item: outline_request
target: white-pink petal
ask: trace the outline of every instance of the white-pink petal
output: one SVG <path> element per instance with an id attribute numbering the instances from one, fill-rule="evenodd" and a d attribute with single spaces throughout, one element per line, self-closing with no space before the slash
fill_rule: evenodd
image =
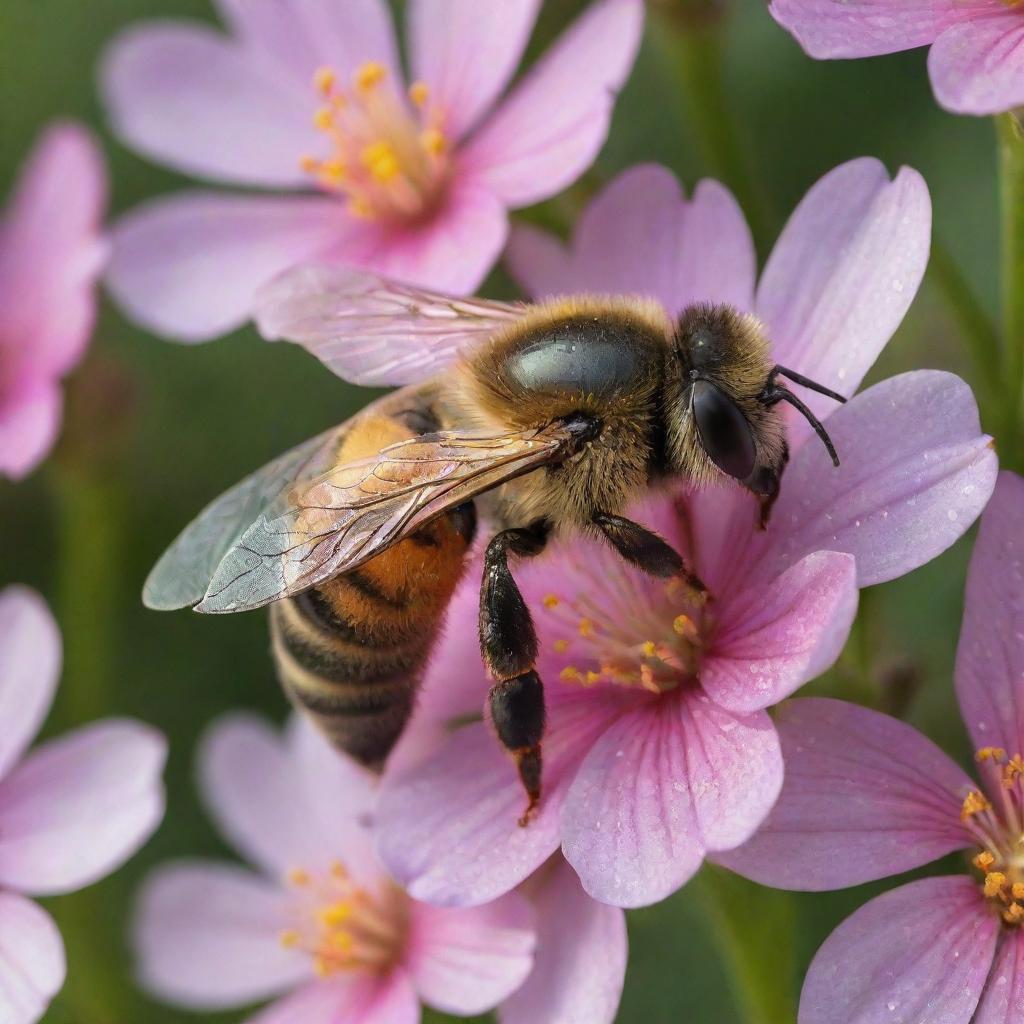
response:
<path id="1" fill-rule="evenodd" d="M 525 206 L 557 193 L 577 178 L 593 160 L 606 137 L 614 100 L 631 69 L 640 41 L 643 22 L 643 6 L 640 0 L 596 0 L 563 34 L 472 137 L 467 142 L 458 162 L 461 170 L 481 180 L 511 207 Z"/>
<path id="2" fill-rule="evenodd" d="M 929 53 L 928 66 L 936 97 L 940 104 L 953 112 L 975 115 L 989 115 L 1012 110 L 1024 104 L 1024 21 L 1018 12 L 997 4 L 992 14 L 960 22 L 945 30 L 936 40 Z"/>
<path id="3" fill-rule="evenodd" d="M 1024 479 L 1010 472 L 1000 473 L 995 491 L 983 515 L 968 574 L 964 614 L 957 654 L 955 682 L 964 721 L 975 747 L 1001 746 L 1011 754 L 1024 751 Z"/>
<path id="4" fill-rule="evenodd" d="M 989 909 L 974 882 L 964 876 L 927 878 L 891 891 L 867 903 L 841 924 L 822 945 L 808 971 L 801 996 L 798 1024 L 969 1024 L 993 960 L 1001 922 Z"/>
<path id="5" fill-rule="evenodd" d="M 835 168 L 814 185 L 797 207 L 776 243 L 760 281 L 756 301 L 758 315 L 766 322 L 773 342 L 773 356 L 779 363 L 849 397 L 855 390 L 904 317 L 923 277 L 930 249 L 931 207 L 927 186 L 917 171 L 903 167 L 892 181 L 883 165 L 873 158 L 861 158 Z M 801 396 L 822 417 L 834 411 L 836 402 L 801 390 Z M 809 429 L 802 420 L 791 419 L 790 440 L 808 437 Z"/>
<path id="6" fill-rule="evenodd" d="M 476 0 L 410 0 L 407 16 L 412 79 L 424 82 L 429 90 L 429 104 L 442 110 L 444 130 L 451 139 L 458 140 L 477 123 L 512 77 L 527 43 L 540 6 L 540 0 L 504 0 L 500 3 L 480 3 Z"/>
<path id="7" fill-rule="evenodd" d="M 832 552 L 813 552 L 767 585 L 747 588 L 721 606 L 720 617 L 723 627 L 701 669 L 701 686 L 715 702 L 735 712 L 754 711 L 774 705 L 832 665 L 844 646 L 857 610 L 858 596 L 855 560 L 851 555 Z"/>
<path id="8" fill-rule="evenodd" d="M 420 1024 L 420 1004 L 410 979 L 404 971 L 398 969 L 381 978 L 361 972 L 340 975 L 325 981 L 318 980 L 279 1000 L 246 1020 L 245 1024 Z"/>
<path id="9" fill-rule="evenodd" d="M 34 903 L 14 893 L 0 891 L 0 1019 L 7 1024 L 34 1024 L 43 1016 L 49 1003 L 63 985 L 66 972 L 64 948 L 58 929 L 48 914 Z"/>
<path id="10" fill-rule="evenodd" d="M 1005 935 L 996 955 L 981 1002 L 971 1024 L 1017 1024 L 1024 1013 L 1024 937 L 1018 928 Z"/>
<path id="11" fill-rule="evenodd" d="M 971 844 L 971 836 L 959 823 L 963 797 L 976 785 L 945 753 L 911 726 L 875 711 L 836 700 L 815 698 L 789 701 L 778 710 L 777 722 L 786 768 L 783 790 L 769 817 L 749 843 L 715 857 L 719 863 L 758 882 L 778 888 L 809 891 L 843 888 L 910 870 Z"/>
<path id="12" fill-rule="evenodd" d="M 20 479 L 37 466 L 51 449 L 59 433 L 62 417 L 62 395 L 59 385 L 47 379 L 34 379 L 15 385 L 16 390 L 0 404 L 0 472 L 13 480 Z"/>
<path id="13" fill-rule="evenodd" d="M 161 776 L 166 756 L 166 741 L 160 733 L 137 722 L 109 718 L 49 741 L 35 750 L 0 783 L 0 884 L 33 894 L 45 895 L 72 891 L 100 879 L 118 867 L 146 841 L 164 816 L 164 793 Z"/>
<path id="14" fill-rule="evenodd" d="M 830 417 L 827 426 L 842 462 L 836 470 L 816 439 L 801 447 L 789 465 L 769 530 L 756 541 L 765 555 L 761 569 L 791 562 L 816 550 L 846 551 L 856 556 L 859 587 L 894 579 L 929 561 L 953 544 L 980 514 L 992 492 L 998 469 L 991 439 L 981 432 L 976 402 L 970 388 L 960 378 L 938 371 L 915 371 L 887 379 L 855 397 Z"/>
<path id="15" fill-rule="evenodd" d="M 118 220 L 113 233 L 113 253 L 106 280 L 114 297 L 136 321 L 156 333 L 174 340 L 193 342 L 207 340 L 239 327 L 252 315 L 255 290 L 278 273 L 298 262 L 314 259 L 352 239 L 362 230 L 344 212 L 343 205 L 333 199 L 309 197 L 257 197 L 188 191 L 141 205 Z"/>
<path id="16" fill-rule="evenodd" d="M 273 67 L 216 31 L 196 23 L 165 22 L 129 28 L 115 38 L 103 55 L 100 71 L 101 90 L 114 132 L 130 147 L 173 168 L 202 177 L 241 184 L 284 188 L 308 185 L 309 178 L 300 168 L 300 158 L 322 146 L 311 120 L 317 103 L 310 86 L 308 93 L 273 71 Z"/>
<path id="17" fill-rule="evenodd" d="M 62 657 L 62 644 L 58 627 L 44 600 L 34 591 L 22 586 L 9 586 L 0 593 L 0 722 L 4 723 L 0 735 L 0 780 L 9 773 L 38 732 L 51 705 L 59 677 Z"/>
<path id="18" fill-rule="evenodd" d="M 436 1009 L 462 1016 L 476 1015 L 490 1010 L 522 985 L 533 967 L 536 938 L 533 910 L 520 895 L 513 893 L 480 907 L 464 908 L 441 908 L 414 902 L 410 908 L 410 926 L 405 966 L 421 1000 Z"/>
<path id="19" fill-rule="evenodd" d="M 534 969 L 525 983 L 499 1009 L 499 1024 L 612 1024 L 620 1002 L 629 950 L 623 910 L 593 900 L 585 894 L 575 873 L 562 858 L 558 858 L 550 865 L 542 869 L 535 882 L 531 882 L 531 893 L 538 912 L 538 937 Z"/>
<path id="20" fill-rule="evenodd" d="M 290 924 L 288 893 L 275 885 L 241 868 L 210 862 L 181 862 L 164 865 L 147 877 L 137 900 L 133 938 L 140 982 L 151 992 L 178 1005 L 205 1010 L 235 1007 L 278 995 L 312 977 L 312 963 L 308 954 L 283 948 L 279 936 Z"/>

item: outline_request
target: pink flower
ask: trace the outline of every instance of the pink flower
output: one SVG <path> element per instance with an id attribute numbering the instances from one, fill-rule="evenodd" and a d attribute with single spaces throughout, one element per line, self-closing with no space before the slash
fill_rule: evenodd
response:
<path id="1" fill-rule="evenodd" d="M 916 868 L 958 849 L 972 849 L 974 873 L 914 881 L 870 901 L 836 929 L 819 950 L 806 977 L 800 1008 L 799 1024 L 1016 1024 L 1024 1013 L 1024 759 L 1024 479 L 1003 472 L 982 522 L 969 573 L 965 611 L 956 664 L 956 688 L 965 723 L 975 746 L 983 785 L 979 788 L 951 759 L 912 727 L 875 711 L 833 700 L 797 700 L 783 708 L 778 720 L 788 770 L 782 796 L 761 832 L 747 845 L 721 859 L 727 866 L 763 883 L 783 888 L 819 891 L 845 887 Z"/>
<path id="2" fill-rule="evenodd" d="M 1017 0 L 771 0 L 770 11 L 777 21 L 793 34 L 808 54 L 816 58 L 853 58 L 889 53 L 931 44 L 928 67 L 936 97 L 942 106 L 956 113 L 985 115 L 1003 112 L 1024 105 L 1024 10 Z"/>
<path id="3" fill-rule="evenodd" d="M 23 169 L 0 226 L 0 474 L 20 479 L 41 461 L 54 443 L 60 427 L 62 400 L 59 381 L 81 358 L 92 329 L 96 306 L 95 286 L 106 252 L 100 233 L 106 186 L 102 159 L 89 133 L 73 123 L 52 125 L 40 139 Z"/>
<path id="4" fill-rule="evenodd" d="M 98 721 L 25 753 L 43 722 L 54 696 L 61 664 L 61 643 L 57 626 L 40 596 L 24 587 L 9 587 L 0 593 L 0 1019 L 7 1024 L 30 1024 L 40 1019 L 65 978 L 64 948 L 52 918 L 25 895 L 44 896 L 70 892 L 91 884 L 120 866 L 152 833 L 163 816 L 164 798 L 161 777 L 166 745 L 160 734 L 128 719 Z"/>
<path id="5" fill-rule="evenodd" d="M 410 0 L 407 31 L 412 83 L 406 96 L 390 17 L 385 0 L 217 0 L 229 37 L 197 24 L 158 23 L 128 30 L 112 45 L 103 63 L 103 90 L 116 132 L 134 149 L 179 170 L 229 184 L 306 192 L 276 197 L 195 191 L 151 202 L 119 221 L 108 284 L 130 314 L 153 331 L 183 341 L 203 341 L 240 325 L 249 317 L 255 288 L 292 264 L 315 259 L 361 265 L 407 281 L 460 292 L 475 288 L 507 241 L 507 211 L 551 197 L 589 167 L 605 138 L 616 93 L 630 72 L 642 29 L 643 0 L 596 0 L 499 103 L 522 55 L 539 8 L 539 0 Z"/>
<path id="6" fill-rule="evenodd" d="M 890 379 L 856 396 L 829 416 L 828 427 L 843 462 L 838 471 L 797 420 L 791 422 L 792 457 L 768 531 L 756 531 L 754 502 L 736 488 L 653 496 L 636 514 L 688 557 L 716 599 L 698 607 L 684 588 L 664 585 L 630 569 L 604 545 L 580 539 L 515 570 L 528 604 L 535 611 L 542 652 L 538 671 L 547 684 L 549 723 L 545 741 L 545 791 L 537 819 L 520 829 L 522 795 L 512 766 L 483 722 L 464 727 L 413 770 L 399 762 L 386 775 L 379 821 L 379 853 L 414 897 L 447 906 L 484 902 L 515 886 L 560 846 L 592 897 L 622 906 L 644 905 L 669 895 L 696 871 L 706 854 L 740 846 L 766 818 L 782 786 L 783 766 L 778 737 L 766 710 L 831 665 L 845 640 L 856 609 L 857 589 L 905 574 L 948 547 L 980 513 L 995 483 L 996 460 L 968 387 L 950 374 L 922 370 Z M 755 259 L 748 230 L 733 199 L 719 184 L 703 182 L 687 202 L 671 174 L 658 167 L 638 167 L 620 176 L 584 212 L 570 247 L 535 229 L 517 229 L 510 248 L 512 270 L 534 294 L 587 290 L 648 293 L 673 313 L 699 299 L 730 302 L 766 321 L 779 362 L 850 395 L 901 320 L 919 284 L 928 257 L 930 209 L 925 183 L 907 168 L 892 181 L 875 160 L 860 160 L 838 167 L 810 190 L 785 229 L 755 289 Z M 472 627 L 479 573 L 471 571 L 448 616 L 457 626 L 429 669 L 426 695 L 467 674 L 476 679 L 478 708 L 487 689 Z M 820 417 L 830 413 L 828 402 L 809 396 Z"/>
<path id="7" fill-rule="evenodd" d="M 169 1001 L 197 1009 L 220 1009 L 273 998 L 277 1001 L 248 1019 L 254 1024 L 412 1024 L 419 1020 L 420 1000 L 452 1014 L 473 1015 L 491 1009 L 526 983 L 507 1010 L 506 1023 L 557 1021 L 557 1017 L 524 1016 L 516 1006 L 556 1005 L 560 993 L 580 994 L 580 985 L 602 970 L 621 980 L 625 965 L 625 937 L 621 917 L 611 919 L 581 893 L 573 875 L 555 865 L 531 883 L 536 910 L 517 893 L 469 911 L 440 909 L 412 900 L 390 880 L 373 856 L 371 838 L 375 794 L 372 776 L 337 754 L 302 719 L 295 719 L 283 737 L 252 718 L 236 716 L 214 727 L 201 753 L 200 776 L 207 800 L 226 837 L 259 871 L 200 861 L 164 866 L 149 879 L 141 897 L 135 934 L 143 982 Z M 550 954 L 544 968 L 529 979 L 537 940 Z M 582 964 L 575 962 L 577 949 L 585 953 Z"/>

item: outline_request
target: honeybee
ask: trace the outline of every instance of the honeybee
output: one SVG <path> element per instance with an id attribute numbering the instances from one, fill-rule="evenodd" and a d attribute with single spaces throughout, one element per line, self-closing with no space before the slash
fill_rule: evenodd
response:
<path id="1" fill-rule="evenodd" d="M 692 305 L 675 320 L 649 299 L 579 296 L 529 304 L 452 298 L 341 267 L 303 267 L 264 288 L 257 318 L 264 336 L 299 342 L 347 381 L 368 385 L 405 385 L 343 423 L 286 453 L 214 501 L 186 528 L 155 566 L 144 587 L 144 602 L 155 610 L 192 606 L 201 613 L 238 612 L 269 605 L 274 658 L 285 693 L 342 750 L 370 767 L 383 764 L 411 714 L 419 680 L 473 542 L 478 516 L 494 531 L 484 550 L 479 619 L 480 652 L 491 676 L 490 715 L 499 742 L 511 753 L 527 797 L 524 825 L 540 802 L 545 709 L 542 683 L 535 668 L 539 646 L 531 616 L 509 568 L 509 557 L 535 557 L 554 536 L 580 531 L 601 536 L 629 563 L 656 577 L 679 576 L 699 596 L 707 597 L 703 583 L 663 539 L 621 514 L 644 489 L 677 480 L 700 488 L 718 478 L 733 479 L 757 497 L 765 526 L 789 455 L 780 403 L 788 403 L 807 419 L 838 466 L 833 442 L 811 410 L 781 382 L 782 377 L 842 403 L 844 397 L 771 361 L 765 329 L 757 319 L 727 306 Z"/>

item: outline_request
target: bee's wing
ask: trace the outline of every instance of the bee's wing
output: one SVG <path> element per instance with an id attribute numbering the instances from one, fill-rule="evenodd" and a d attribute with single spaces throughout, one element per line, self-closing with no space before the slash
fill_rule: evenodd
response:
<path id="1" fill-rule="evenodd" d="M 479 299 L 462 299 L 409 286 L 361 270 L 337 265 L 307 265 L 285 272 L 258 291 L 255 303 L 255 319 L 262 335 L 269 340 L 287 339 L 303 346 L 343 379 L 362 385 L 387 386 L 419 382 L 444 370 L 464 351 L 523 315 L 526 305 Z"/>
<path id="2" fill-rule="evenodd" d="M 559 422 L 545 428 L 494 437 L 474 437 L 445 432 L 421 436 L 389 446 L 374 458 L 344 465 L 294 489 L 289 510 L 278 515 L 262 515 L 225 555 L 216 570 L 203 601 L 195 609 L 201 612 L 232 612 L 250 609 L 299 593 L 335 575 L 355 569 L 436 516 L 499 484 L 556 460 L 569 451 L 575 436 L 570 428 Z"/>
<path id="3" fill-rule="evenodd" d="M 273 518 L 290 508 L 288 497 L 297 479 L 316 477 L 331 467 L 346 423 L 331 429 L 295 447 L 252 474 L 208 505 L 178 537 L 152 570 L 144 585 L 143 600 L 146 606 L 158 610 L 169 610 L 192 606 L 201 601 L 220 561 L 237 543 L 244 532 L 263 515 Z"/>

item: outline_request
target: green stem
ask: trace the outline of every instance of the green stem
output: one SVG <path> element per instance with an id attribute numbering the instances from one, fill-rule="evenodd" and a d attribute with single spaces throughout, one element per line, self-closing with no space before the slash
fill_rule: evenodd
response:
<path id="1" fill-rule="evenodd" d="M 796 909 L 790 893 L 765 888 L 715 866 L 706 865 L 696 880 L 714 939 L 733 978 L 736 997 L 744 1024 L 779 1024 L 796 1020 Z"/>
<path id="2" fill-rule="evenodd" d="M 704 20 L 682 17 L 669 5 L 650 9 L 654 39 L 661 47 L 682 89 L 697 145 L 710 174 L 723 182 L 732 190 L 744 211 L 759 249 L 764 250 L 770 242 L 766 194 L 760 180 L 752 173 L 726 92 L 724 76 L 723 18 L 719 16 Z"/>
<path id="3" fill-rule="evenodd" d="M 1002 351 L 999 331 L 996 323 L 978 299 L 965 276 L 946 245 L 936 237 L 932 243 L 928 274 L 942 295 L 970 348 L 976 370 L 988 396 L 995 398 L 1002 388 Z"/>
<path id="4" fill-rule="evenodd" d="M 1024 132 L 1015 114 L 1005 114 L 997 118 L 999 157 L 1002 240 L 1001 270 L 1003 337 L 1005 348 L 1006 434 L 1001 452 L 1002 461 L 1024 470 L 1024 454 L 1022 440 L 1024 429 Z"/>

